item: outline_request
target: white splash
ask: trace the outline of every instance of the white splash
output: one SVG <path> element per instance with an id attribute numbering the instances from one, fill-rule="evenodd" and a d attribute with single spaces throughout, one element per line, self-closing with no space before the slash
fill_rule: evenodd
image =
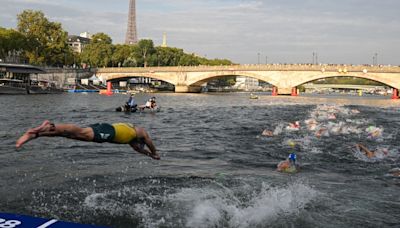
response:
<path id="1" fill-rule="evenodd" d="M 230 189 L 192 188 L 181 189 L 181 192 L 174 194 L 171 200 L 179 201 L 181 205 L 191 212 L 187 216 L 186 226 L 191 227 L 218 227 L 226 225 L 229 227 L 250 227 L 259 226 L 278 218 L 282 214 L 289 214 L 296 213 L 303 209 L 305 205 L 317 196 L 317 192 L 307 185 L 300 183 L 294 183 L 284 187 L 270 187 L 264 183 L 261 192 L 249 192 L 251 197 L 245 202 L 235 197 Z"/>

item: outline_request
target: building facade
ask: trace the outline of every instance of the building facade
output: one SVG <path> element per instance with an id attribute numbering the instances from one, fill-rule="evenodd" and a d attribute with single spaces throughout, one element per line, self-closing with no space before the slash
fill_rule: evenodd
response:
<path id="1" fill-rule="evenodd" d="M 259 87 L 259 83 L 258 79 L 256 79 L 248 77 L 241 76 L 237 76 L 236 79 L 236 83 L 233 87 L 241 90 L 250 91 L 257 90 Z"/>
<path id="2" fill-rule="evenodd" d="M 81 36 L 74 35 L 70 35 L 69 37 L 68 35 L 67 43 L 73 50 L 73 51 L 77 53 L 81 53 L 86 46 L 90 43 L 90 38 Z"/>

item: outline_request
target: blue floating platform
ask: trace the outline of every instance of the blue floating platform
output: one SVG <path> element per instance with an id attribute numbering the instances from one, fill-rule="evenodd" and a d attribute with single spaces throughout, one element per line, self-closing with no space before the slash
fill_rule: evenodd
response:
<path id="1" fill-rule="evenodd" d="M 90 93 L 95 93 L 100 91 L 98 90 L 82 90 L 78 89 L 76 90 L 72 89 L 67 91 L 70 93 L 81 93 L 85 92 Z"/>
<path id="2" fill-rule="evenodd" d="M 77 228 L 107 228 L 105 227 L 96 226 L 67 222 L 65 222 L 54 219 L 50 219 L 40 218 L 30 216 L 15 214 L 4 213 L 0 213 L 0 227 L 26 228 L 34 228 L 32 227 L 39 228 L 72 228 L 70 227 Z"/>

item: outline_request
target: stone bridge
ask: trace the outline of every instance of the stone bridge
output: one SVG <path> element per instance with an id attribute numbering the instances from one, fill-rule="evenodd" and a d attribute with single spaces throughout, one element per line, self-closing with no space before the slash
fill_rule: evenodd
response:
<path id="1" fill-rule="evenodd" d="M 267 82 L 273 85 L 275 94 L 292 94 L 296 91 L 296 87 L 305 83 L 320 79 L 332 77 L 354 77 L 368 79 L 382 83 L 396 90 L 400 89 L 400 66 L 340 65 L 321 64 L 317 65 L 307 64 L 269 64 L 265 65 L 240 65 L 218 66 L 159 67 L 133 68 L 97 68 L 96 75 L 100 78 L 107 81 L 120 80 L 132 77 L 147 77 L 167 82 L 175 85 L 175 92 L 199 92 L 202 84 L 219 77 L 228 76 L 247 76 Z"/>

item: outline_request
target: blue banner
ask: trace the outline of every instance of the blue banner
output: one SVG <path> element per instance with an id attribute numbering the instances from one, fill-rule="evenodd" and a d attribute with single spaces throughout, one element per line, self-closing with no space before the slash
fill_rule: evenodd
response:
<path id="1" fill-rule="evenodd" d="M 99 226 L 87 225 L 67 222 L 59 221 L 55 219 L 50 219 L 38 218 L 29 216 L 14 214 L 4 213 L 0 213 L 0 228 L 72 228 L 70 227 L 77 228 L 100 228 Z"/>

